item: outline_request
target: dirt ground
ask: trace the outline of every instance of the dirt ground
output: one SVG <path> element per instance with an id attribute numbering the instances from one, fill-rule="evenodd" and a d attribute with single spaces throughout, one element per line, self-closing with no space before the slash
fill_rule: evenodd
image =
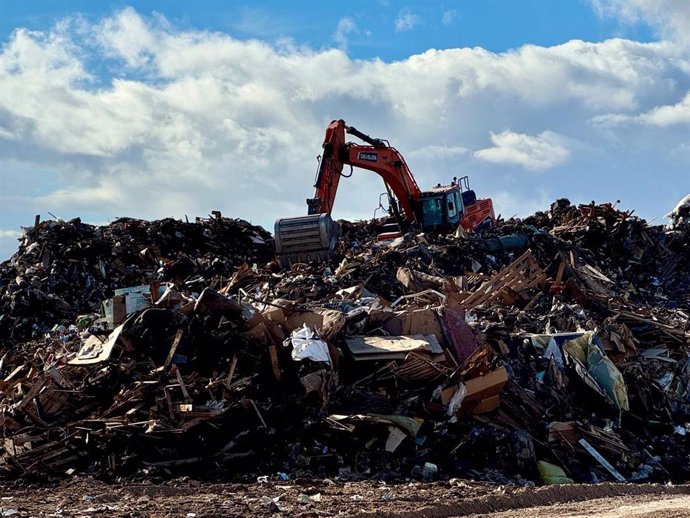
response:
<path id="1" fill-rule="evenodd" d="M 210 484 L 191 481 L 177 481 L 161 484 L 109 484 L 87 479 L 77 479 L 55 486 L 0 486 L 0 516 L 90 517 L 94 516 L 123 517 L 174 517 L 197 518 L 217 516 L 284 516 L 310 518 L 334 516 L 351 516 L 366 518 L 422 517 L 426 518 L 477 517 L 494 516 L 502 518 L 549 517 L 589 518 L 593 516 L 608 518 L 629 517 L 653 517 L 669 518 L 690 516 L 690 485 L 629 485 L 615 484 L 559 486 L 531 489 L 498 486 L 460 481 L 387 485 L 380 482 L 289 481 L 248 484 Z"/>
<path id="2" fill-rule="evenodd" d="M 580 518 L 652 518 L 678 518 L 690 516 L 690 498 L 686 495 L 630 495 L 621 497 L 591 500 L 583 502 L 519 509 L 489 514 L 475 514 L 470 516 L 477 518 L 489 516 L 493 518 L 546 518 L 557 517 Z"/>

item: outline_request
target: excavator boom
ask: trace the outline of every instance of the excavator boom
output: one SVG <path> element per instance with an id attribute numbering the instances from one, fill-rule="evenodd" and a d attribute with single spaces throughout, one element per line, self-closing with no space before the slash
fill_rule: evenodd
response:
<path id="1" fill-rule="evenodd" d="M 324 140 L 322 157 L 314 186 L 316 190 L 315 197 L 307 200 L 309 214 L 331 213 L 344 165 L 370 170 L 381 176 L 388 190 L 393 193 L 408 224 L 417 220 L 417 206 L 421 196 L 421 192 L 402 155 L 385 141 L 373 138 L 348 125 L 342 119 L 332 121 L 327 128 Z M 354 135 L 369 145 L 363 145 L 345 142 L 345 133 Z"/>

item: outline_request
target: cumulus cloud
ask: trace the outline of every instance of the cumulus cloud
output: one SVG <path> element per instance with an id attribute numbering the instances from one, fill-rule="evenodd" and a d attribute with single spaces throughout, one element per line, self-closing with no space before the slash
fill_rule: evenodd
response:
<path id="1" fill-rule="evenodd" d="M 395 21 L 395 28 L 396 32 L 405 32 L 410 30 L 414 28 L 419 22 L 419 16 L 415 14 L 408 10 L 402 10 L 398 15 Z"/>
<path id="2" fill-rule="evenodd" d="M 507 130 L 497 134 L 491 132 L 491 140 L 494 147 L 477 150 L 474 155 L 479 159 L 498 164 L 512 164 L 519 165 L 530 171 L 542 171 L 564 163 L 570 157 L 570 151 L 564 146 L 562 137 L 552 132 L 548 131 L 535 136 L 526 135 Z"/>
<path id="3" fill-rule="evenodd" d="M 657 106 L 650 110 L 636 115 L 617 114 L 615 113 L 602 115 L 594 118 L 592 123 L 606 126 L 610 126 L 630 124 L 643 124 L 661 127 L 667 127 L 677 125 L 690 123 L 690 92 L 688 92 L 682 100 L 674 104 Z"/>
<path id="4" fill-rule="evenodd" d="M 509 191 L 519 200 L 531 196 L 537 183 L 545 198 L 559 196 L 629 200 L 636 209 L 634 181 L 653 172 L 660 186 L 665 181 L 678 189 L 688 162 L 679 151 L 688 142 L 686 129 L 680 123 L 690 85 L 690 57 L 684 47 L 668 42 L 642 43 L 619 39 L 596 43 L 572 41 L 552 47 L 526 46 L 500 54 L 477 48 L 432 50 L 397 61 L 353 60 L 342 49 L 315 49 L 232 38 L 224 33 L 179 29 L 160 17 L 147 17 L 129 8 L 94 23 L 70 19 L 42 32 L 19 29 L 0 47 L 0 202 L 6 208 L 8 192 L 18 221 L 31 221 L 35 213 L 51 211 L 67 218 L 88 214 L 97 222 L 124 215 L 149 218 L 207 214 L 212 208 L 270 227 L 274 218 L 306 213 L 304 199 L 312 195 L 312 180 L 327 123 L 341 117 L 367 134 L 386 139 L 403 153 L 422 188 L 470 173 L 474 188 L 483 196 Z M 383 188 L 380 177 L 358 170 L 351 179 L 341 182 L 334 217 L 369 217 Z M 644 114 L 657 121 L 658 139 L 651 142 L 645 124 L 632 131 L 620 125 L 591 124 L 602 116 L 637 117 Z M 12 191 L 13 179 L 34 175 L 36 188 Z M 557 174 L 538 176 L 528 173 L 558 166 Z M 348 22 L 342 22 L 342 34 L 354 34 Z M 576 152 L 575 141 L 587 147 L 588 153 Z M 638 200 L 650 202 L 648 193 Z"/>
<path id="5" fill-rule="evenodd" d="M 690 3 L 686 0 L 590 0 L 596 12 L 602 17 L 610 16 L 617 17 L 626 23 L 635 23 L 643 21 L 656 28 L 662 36 L 686 43 L 690 43 L 690 33 L 688 29 L 690 25 Z"/>
<path id="6" fill-rule="evenodd" d="M 94 28 L 93 34 L 108 55 L 123 58 L 129 67 L 144 67 L 153 57 L 155 52 L 159 47 L 160 42 L 156 40 L 155 32 L 151 30 L 151 25 L 146 23 L 132 7 L 126 7 L 115 16 L 105 19 Z M 159 24 L 166 25 L 164 19 L 158 17 Z"/>
<path id="7" fill-rule="evenodd" d="M 686 124 L 690 123 L 690 92 L 680 102 L 670 105 L 659 106 L 649 111 L 638 116 L 637 119 L 648 124 L 664 127 L 681 124 Z"/>

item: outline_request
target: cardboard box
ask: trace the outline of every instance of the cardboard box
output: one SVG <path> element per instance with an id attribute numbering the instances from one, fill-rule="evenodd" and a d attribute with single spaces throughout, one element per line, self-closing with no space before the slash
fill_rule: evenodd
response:
<path id="1" fill-rule="evenodd" d="M 135 312 L 150 306 L 150 285 L 143 285 L 141 286 L 130 287 L 114 290 L 114 294 L 117 296 L 124 296 L 126 313 L 128 315 Z"/>
<path id="2" fill-rule="evenodd" d="M 500 399 L 499 395 L 503 387 L 509 379 L 507 371 L 504 367 L 500 367 L 483 376 L 471 379 L 465 382 L 467 393 L 462 403 L 461 407 L 464 412 L 475 414 L 483 413 L 491 411 L 498 407 L 500 403 Z"/>
<path id="3" fill-rule="evenodd" d="M 126 315 L 125 296 L 117 295 L 102 302 L 102 307 L 105 318 L 113 327 L 118 325 L 124 321 Z"/>
<path id="4" fill-rule="evenodd" d="M 440 324 L 439 324 L 436 312 L 430 308 L 401 312 L 397 312 L 383 322 L 383 327 L 392 335 L 434 335 L 440 344 L 445 345 L 445 338 Z M 380 315 L 388 315 L 385 312 Z"/>

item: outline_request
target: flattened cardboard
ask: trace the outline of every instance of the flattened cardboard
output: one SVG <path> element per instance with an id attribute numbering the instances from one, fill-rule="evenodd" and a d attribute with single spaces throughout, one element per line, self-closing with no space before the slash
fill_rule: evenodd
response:
<path id="1" fill-rule="evenodd" d="M 90 336 L 84 343 L 75 359 L 69 361 L 68 363 L 74 365 L 84 365 L 100 363 L 109 359 L 113 349 L 119 338 L 124 326 L 120 325 L 110 334 L 107 340 L 103 342 L 96 336 Z"/>
<path id="2" fill-rule="evenodd" d="M 411 311 L 398 312 L 392 317 L 386 320 L 383 324 L 384 329 L 392 335 L 400 336 L 417 335 L 421 334 L 426 335 L 430 334 L 435 336 L 439 343 L 444 343 L 444 336 L 435 311 L 432 309 L 429 308 Z"/>
<path id="3" fill-rule="evenodd" d="M 437 339 L 432 335 L 419 335 L 397 336 L 362 336 L 352 337 L 345 340 L 348 348 L 355 360 L 374 360 L 397 359 L 404 359 L 409 352 L 427 352 L 433 355 L 442 355 L 443 351 Z"/>

